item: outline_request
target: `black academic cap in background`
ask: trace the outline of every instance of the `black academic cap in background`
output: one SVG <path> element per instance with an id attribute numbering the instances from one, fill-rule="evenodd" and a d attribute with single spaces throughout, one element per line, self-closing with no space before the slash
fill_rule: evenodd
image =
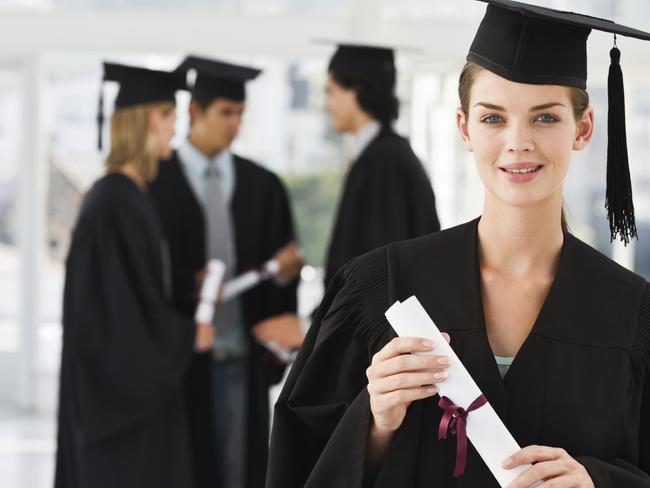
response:
<path id="1" fill-rule="evenodd" d="M 222 98 L 239 102 L 245 100 L 245 83 L 254 79 L 260 74 L 261 70 L 250 67 L 233 64 L 211 59 L 195 56 L 189 56 L 178 66 L 177 71 L 186 76 L 189 71 L 193 70 L 196 74 L 195 80 L 189 89 L 194 97 L 206 104 L 217 98 Z"/>
<path id="2" fill-rule="evenodd" d="M 336 77 L 355 79 L 380 84 L 390 90 L 394 88 L 396 81 L 396 73 L 394 48 L 356 44 L 338 44 L 336 50 L 329 63 L 328 70 Z"/>
<path id="3" fill-rule="evenodd" d="M 114 63 L 104 62 L 103 66 L 104 72 L 100 94 L 98 114 L 99 135 L 98 148 L 102 148 L 102 131 L 104 118 L 103 99 L 103 82 L 117 82 L 119 87 L 115 102 L 116 109 L 157 102 L 168 102 L 175 103 L 175 92 L 186 87 L 183 77 L 175 72 L 160 71 Z"/>

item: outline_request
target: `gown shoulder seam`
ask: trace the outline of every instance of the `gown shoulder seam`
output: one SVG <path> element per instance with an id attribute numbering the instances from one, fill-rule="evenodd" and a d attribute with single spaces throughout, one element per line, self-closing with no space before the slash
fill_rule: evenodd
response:
<path id="1" fill-rule="evenodd" d="M 388 330 L 389 326 L 384 314 L 388 307 L 388 280 L 387 249 L 383 247 L 351 260 L 346 267 L 345 273 L 346 281 L 351 285 L 352 293 L 352 298 L 356 303 L 356 310 L 359 315 L 355 334 L 366 336 L 369 341 L 371 348 L 383 335 Z"/>

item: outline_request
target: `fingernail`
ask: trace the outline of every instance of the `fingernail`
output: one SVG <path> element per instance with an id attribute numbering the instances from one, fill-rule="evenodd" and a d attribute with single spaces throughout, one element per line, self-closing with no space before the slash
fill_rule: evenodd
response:
<path id="1" fill-rule="evenodd" d="M 428 347 L 431 348 L 433 346 L 433 342 L 429 340 L 425 340 L 421 342 L 424 347 Z"/>
<path id="2" fill-rule="evenodd" d="M 444 372 L 439 372 L 434 374 L 434 378 L 438 380 L 440 380 L 448 378 L 448 372 L 446 371 L 442 371 Z"/>
<path id="3" fill-rule="evenodd" d="M 446 357 L 440 357 L 439 359 L 438 357 L 437 363 L 440 365 L 448 365 L 449 363 L 449 359 Z"/>
<path id="4" fill-rule="evenodd" d="M 435 387 L 428 387 L 426 391 L 429 393 L 435 393 L 437 392 L 437 388 Z"/>
<path id="5" fill-rule="evenodd" d="M 503 467 L 506 468 L 512 465 L 513 461 L 512 457 L 505 459 L 502 464 Z"/>

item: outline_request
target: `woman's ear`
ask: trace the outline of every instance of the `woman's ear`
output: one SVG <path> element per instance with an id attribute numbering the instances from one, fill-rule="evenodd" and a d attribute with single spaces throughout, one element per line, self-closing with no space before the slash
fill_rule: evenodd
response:
<path id="1" fill-rule="evenodd" d="M 463 144 L 467 150 L 471 152 L 473 151 L 469 134 L 467 117 L 464 111 L 459 107 L 456 112 L 456 121 L 460 136 Z"/>
<path id="2" fill-rule="evenodd" d="M 584 111 L 581 118 L 577 123 L 576 136 L 573 144 L 573 148 L 575 151 L 579 151 L 587 147 L 593 136 L 594 128 L 594 109 L 589 105 Z"/>

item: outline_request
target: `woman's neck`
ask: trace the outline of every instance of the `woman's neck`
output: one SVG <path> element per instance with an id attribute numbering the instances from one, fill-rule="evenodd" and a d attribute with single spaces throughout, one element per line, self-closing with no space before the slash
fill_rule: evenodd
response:
<path id="1" fill-rule="evenodd" d="M 479 257 L 482 269 L 487 269 L 512 278 L 523 277 L 531 273 L 555 274 L 564 238 L 561 222 L 562 202 L 561 191 L 544 201 L 533 207 L 518 207 L 499 201 L 495 198 L 486 198 L 484 212 L 478 225 L 479 245 Z"/>
<path id="2" fill-rule="evenodd" d="M 146 191 L 146 183 L 137 168 L 137 165 L 133 162 L 128 162 L 119 167 L 116 171 L 128 177 L 138 186 L 141 191 Z"/>

